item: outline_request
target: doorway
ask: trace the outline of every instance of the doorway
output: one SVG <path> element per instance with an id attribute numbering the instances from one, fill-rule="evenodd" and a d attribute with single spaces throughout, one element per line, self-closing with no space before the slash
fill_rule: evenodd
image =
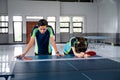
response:
<path id="1" fill-rule="evenodd" d="M 37 25 L 38 23 L 39 22 L 34 22 L 28 21 L 30 22 L 26 22 L 26 28 L 27 26 L 26 31 L 27 43 L 29 42 L 31 35 L 31 34 L 33 27 Z"/>

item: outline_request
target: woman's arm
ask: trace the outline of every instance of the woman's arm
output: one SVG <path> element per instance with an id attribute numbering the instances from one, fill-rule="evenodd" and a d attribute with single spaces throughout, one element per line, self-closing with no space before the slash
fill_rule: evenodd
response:
<path id="1" fill-rule="evenodd" d="M 72 47 L 72 50 L 75 56 L 80 58 L 84 56 L 84 52 L 77 53 L 75 50 L 75 47 Z"/>

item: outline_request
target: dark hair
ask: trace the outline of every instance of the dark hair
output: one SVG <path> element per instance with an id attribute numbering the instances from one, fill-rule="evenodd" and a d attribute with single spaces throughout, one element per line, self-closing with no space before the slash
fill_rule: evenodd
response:
<path id="1" fill-rule="evenodd" d="M 47 20 L 43 19 L 42 19 L 38 21 L 38 27 L 43 26 L 48 26 L 48 24 Z"/>
<path id="2" fill-rule="evenodd" d="M 84 52 L 87 50 L 88 44 L 87 39 L 82 37 L 81 37 L 77 38 L 77 39 L 79 43 L 76 43 L 75 46 L 75 50 L 77 53 Z"/>

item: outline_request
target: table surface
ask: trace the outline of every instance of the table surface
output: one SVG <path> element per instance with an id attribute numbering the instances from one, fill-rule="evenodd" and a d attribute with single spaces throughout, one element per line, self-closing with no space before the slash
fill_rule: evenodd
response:
<path id="1" fill-rule="evenodd" d="M 112 39 L 112 37 L 106 36 L 84 36 L 85 38 L 90 39 L 101 39 L 99 40 L 104 39 L 102 40 L 106 39 L 104 40 L 108 39 Z"/>
<path id="2" fill-rule="evenodd" d="M 73 56 L 58 57 L 54 56 L 27 56 L 33 60 L 17 60 L 15 64 L 13 72 L 15 76 L 10 80 L 28 80 L 26 79 L 33 80 L 75 80 L 73 79 L 78 80 L 120 80 L 120 63 L 112 60 L 108 58 L 102 58 L 99 56 L 89 57 L 91 58 L 85 59 L 81 58 L 77 58 Z M 120 58 L 115 58 L 113 59 L 119 61 L 120 59 Z"/>

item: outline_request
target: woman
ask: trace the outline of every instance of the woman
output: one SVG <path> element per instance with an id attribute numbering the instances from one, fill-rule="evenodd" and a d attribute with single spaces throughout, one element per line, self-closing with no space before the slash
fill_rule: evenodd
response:
<path id="1" fill-rule="evenodd" d="M 86 51 L 88 47 L 88 42 L 86 38 L 82 37 L 74 37 L 70 39 L 70 41 L 65 44 L 64 49 L 64 54 L 66 55 L 70 54 L 68 55 L 73 55 L 80 58 L 87 58 L 87 57 L 96 55 L 97 54 L 93 51 L 90 51 L 86 52 Z"/>

